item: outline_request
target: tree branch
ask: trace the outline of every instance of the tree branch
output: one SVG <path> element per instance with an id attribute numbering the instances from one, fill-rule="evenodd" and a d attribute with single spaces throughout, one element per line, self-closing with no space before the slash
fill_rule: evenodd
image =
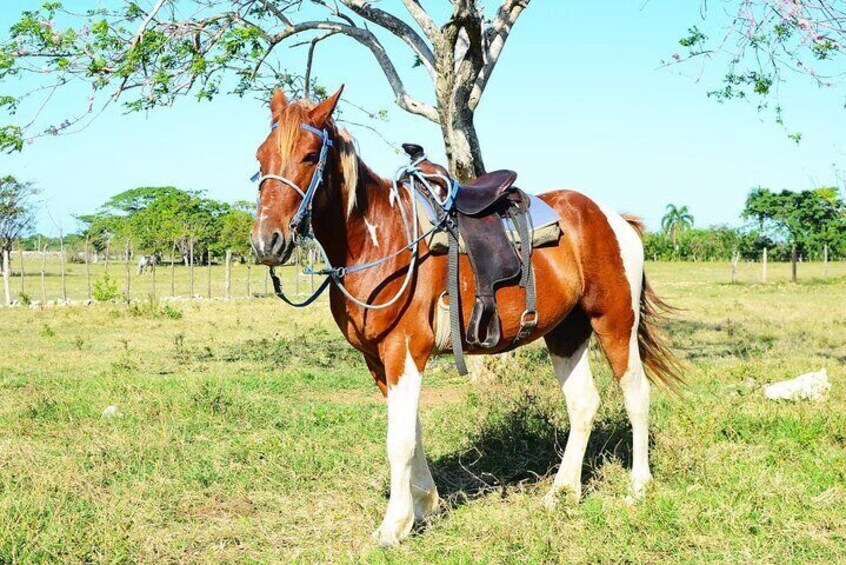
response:
<path id="1" fill-rule="evenodd" d="M 288 38 L 302 32 L 316 30 L 330 31 L 349 36 L 370 49 L 380 66 L 394 93 L 396 102 L 401 108 L 409 112 L 426 118 L 435 123 L 439 123 L 437 111 L 434 107 L 419 101 L 409 95 L 396 69 L 382 45 L 371 31 L 363 28 L 354 27 L 336 22 L 322 21 L 310 21 L 296 24 L 273 36 L 271 48 L 275 45 Z"/>
<path id="2" fill-rule="evenodd" d="M 410 26 L 394 15 L 374 7 L 362 0 L 340 0 L 341 3 L 363 18 L 389 31 L 406 43 L 418 56 L 434 80 L 435 77 L 435 59 L 431 49 L 426 43 Z"/>
<path id="3" fill-rule="evenodd" d="M 505 0 L 499 9 L 493 22 L 485 32 L 485 40 L 487 47 L 485 54 L 485 63 L 477 78 L 468 102 L 470 109 L 474 110 L 478 105 L 488 81 L 497 63 L 512 29 L 522 12 L 529 4 L 531 0 Z"/>
<path id="4" fill-rule="evenodd" d="M 420 27 L 429 40 L 434 44 L 440 37 L 440 33 L 437 26 L 427 12 L 423 9 L 418 0 L 402 0 L 411 16 Z"/>

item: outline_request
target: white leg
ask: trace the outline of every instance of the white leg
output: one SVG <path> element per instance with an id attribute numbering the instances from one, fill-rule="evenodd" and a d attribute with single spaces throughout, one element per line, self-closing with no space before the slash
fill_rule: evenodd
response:
<path id="1" fill-rule="evenodd" d="M 556 505 L 558 492 L 565 490 L 578 500 L 581 495 L 581 475 L 584 456 L 591 431 L 593 420 L 599 405 L 600 399 L 594 383 L 588 362 L 588 339 L 570 357 L 552 356 L 554 370 L 564 392 L 569 416 L 570 430 L 562 462 L 554 480 L 553 487 L 544 499 L 544 504 L 551 509 Z"/>
<path id="2" fill-rule="evenodd" d="M 409 353 L 405 362 L 404 371 L 397 384 L 388 388 L 388 424 L 387 447 L 391 478 L 390 497 L 385 516 L 381 525 L 373 537 L 384 545 L 394 545 L 409 534 L 416 516 L 420 516 L 437 506 L 437 492 L 426 462 L 422 444 L 418 414 L 419 397 L 422 379 Z"/>
<path id="3" fill-rule="evenodd" d="M 440 499 L 430 471 L 422 441 L 422 429 L 418 415 L 416 429 L 416 437 L 417 441 L 412 464 L 411 485 L 415 519 L 420 520 L 437 509 Z"/>
<path id="4" fill-rule="evenodd" d="M 619 384 L 623 392 L 625 405 L 630 419 L 633 433 L 633 458 L 631 492 L 631 497 L 626 500 L 631 502 L 642 497 L 648 484 L 652 479 L 649 464 L 648 447 L 648 422 L 650 397 L 649 382 L 645 375 L 639 356 L 635 353 L 632 358 L 629 369 L 620 380 Z"/>

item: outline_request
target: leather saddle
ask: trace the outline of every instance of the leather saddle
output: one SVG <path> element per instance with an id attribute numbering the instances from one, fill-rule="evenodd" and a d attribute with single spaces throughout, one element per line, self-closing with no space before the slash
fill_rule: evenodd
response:
<path id="1" fill-rule="evenodd" d="M 465 338 L 468 345 L 487 349 L 497 346 L 501 340 L 501 326 L 494 293 L 498 286 L 519 281 L 520 285 L 527 288 L 527 306 L 522 319 L 518 340 L 527 336 L 537 323 L 534 308 L 534 286 L 531 277 L 531 244 L 518 248 L 509 236 L 502 218 L 509 218 L 520 233 L 520 240 L 530 242 L 528 212 L 530 199 L 524 192 L 513 185 L 517 175 L 514 171 L 498 170 L 481 176 L 458 186 L 452 209 L 443 211 L 453 222 L 463 242 L 473 270 L 476 291 L 474 307 L 465 329 Z M 403 147 L 423 173 L 435 173 L 448 177 L 445 168 L 425 160 L 422 147 L 405 143 Z M 458 253 L 457 233 L 452 235 L 449 253 Z M 450 308 L 461 312 L 457 297 L 450 296 Z M 455 278 L 453 289 L 457 289 L 457 258 L 455 272 L 448 273 L 448 278 Z M 457 361 L 460 369 L 462 364 L 457 353 Z"/>

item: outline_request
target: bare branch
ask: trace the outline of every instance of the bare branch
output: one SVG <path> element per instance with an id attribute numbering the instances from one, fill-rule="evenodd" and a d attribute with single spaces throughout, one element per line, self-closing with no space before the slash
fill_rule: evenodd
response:
<path id="1" fill-rule="evenodd" d="M 427 37 L 434 45 L 441 36 L 437 26 L 427 12 L 423 9 L 418 0 L 403 0 L 403 3 L 412 17 L 422 30 Z"/>
<path id="2" fill-rule="evenodd" d="M 394 15 L 374 7 L 362 0 L 340 0 L 341 3 L 363 18 L 389 31 L 406 43 L 418 56 L 433 78 L 436 76 L 434 55 L 431 49 L 426 43 L 410 26 Z"/>
<path id="3" fill-rule="evenodd" d="M 304 91 L 303 98 L 309 98 L 310 92 L 310 84 L 314 53 L 317 43 L 337 33 L 330 31 L 311 40 L 307 57 L 307 64 L 304 79 Z"/>
<path id="4" fill-rule="evenodd" d="M 330 31 L 348 36 L 370 49 L 380 66 L 394 93 L 397 104 L 403 109 L 411 113 L 419 115 L 439 124 L 438 111 L 432 106 L 419 101 L 409 95 L 395 67 L 384 48 L 372 32 L 363 28 L 354 27 L 336 22 L 322 21 L 310 21 L 293 25 L 287 29 L 273 36 L 272 43 L 277 44 L 290 37 L 306 31 L 319 30 Z"/>
<path id="5" fill-rule="evenodd" d="M 468 102 L 470 109 L 474 110 L 478 105 L 488 81 L 496 65 L 512 29 L 522 12 L 529 4 L 531 0 L 505 0 L 499 9 L 491 25 L 485 32 L 485 40 L 487 47 L 485 54 L 485 63 L 477 78 Z"/>

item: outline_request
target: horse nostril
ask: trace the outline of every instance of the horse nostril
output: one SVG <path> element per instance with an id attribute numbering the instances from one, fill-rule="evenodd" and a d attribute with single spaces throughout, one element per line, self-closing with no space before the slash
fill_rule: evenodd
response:
<path id="1" fill-rule="evenodd" d="M 270 243 L 269 248 L 272 252 L 276 246 L 277 243 L 280 238 L 280 235 L 278 231 L 274 231 L 272 234 L 270 241 Z"/>
<path id="2" fill-rule="evenodd" d="M 274 255 L 278 256 L 282 253 L 285 243 L 284 238 L 279 231 L 275 231 L 271 236 L 270 247 L 270 252 Z"/>

